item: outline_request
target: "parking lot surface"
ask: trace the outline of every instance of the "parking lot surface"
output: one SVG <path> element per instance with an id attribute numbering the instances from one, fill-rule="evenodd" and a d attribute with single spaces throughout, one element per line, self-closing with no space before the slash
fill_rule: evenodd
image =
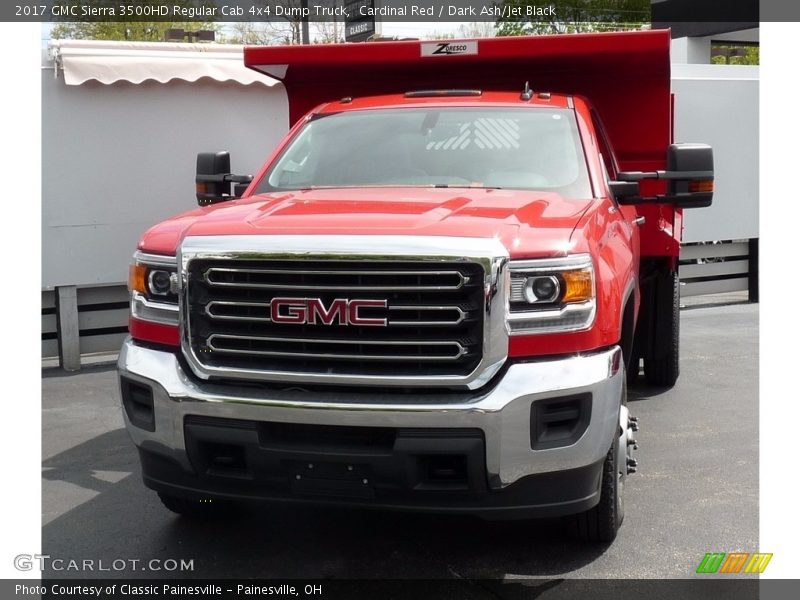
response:
<path id="1" fill-rule="evenodd" d="M 468 517 L 269 505 L 245 512 L 235 520 L 200 523 L 177 517 L 162 507 L 156 495 L 141 484 L 136 451 L 123 427 L 113 368 L 96 367 L 71 375 L 48 369 L 43 376 L 43 551 L 53 558 L 103 561 L 107 567 L 116 558 L 138 566 L 102 572 L 46 570 L 47 575 L 67 577 L 338 578 L 630 578 L 691 577 L 706 552 L 757 551 L 758 541 L 758 305 L 739 305 L 682 310 L 682 374 L 676 387 L 666 390 L 636 385 L 629 391 L 629 408 L 640 419 L 638 472 L 626 482 L 626 518 L 616 541 L 610 545 L 587 545 L 564 538 L 558 520 L 490 522 Z M 153 559 L 193 560 L 192 572 L 143 571 L 141 564 Z"/>

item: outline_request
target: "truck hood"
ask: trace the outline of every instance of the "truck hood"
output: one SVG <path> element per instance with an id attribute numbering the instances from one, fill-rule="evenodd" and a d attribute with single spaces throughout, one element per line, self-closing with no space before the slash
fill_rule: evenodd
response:
<path id="1" fill-rule="evenodd" d="M 570 237 L 580 217 L 591 204 L 591 200 L 566 200 L 556 194 L 532 191 L 468 188 L 337 188 L 263 194 L 185 213 L 151 228 L 142 238 L 139 249 L 162 254 L 173 254 L 184 236 L 239 235 L 404 235 L 497 238 L 507 247 L 512 256 L 552 256 L 566 253 L 570 248 Z"/>

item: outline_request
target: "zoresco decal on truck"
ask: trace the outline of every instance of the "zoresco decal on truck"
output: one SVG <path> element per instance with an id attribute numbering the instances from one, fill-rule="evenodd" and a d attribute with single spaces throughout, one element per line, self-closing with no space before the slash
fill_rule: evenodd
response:
<path id="1" fill-rule="evenodd" d="M 563 516 L 572 532 L 585 540 L 612 541 L 623 520 L 625 479 L 636 470 L 636 421 L 626 403 L 627 381 L 641 375 L 654 384 L 672 386 L 679 375 L 678 261 L 683 209 L 709 206 L 713 191 L 713 152 L 704 144 L 673 144 L 668 31 L 620 34 L 245 48 L 245 65 L 282 81 L 288 95 L 291 129 L 255 176 L 232 174 L 227 151 L 198 154 L 196 190 L 199 207 L 154 226 L 142 236 L 130 270 L 131 328 L 119 358 L 119 378 L 126 425 L 139 451 L 144 481 L 175 512 L 196 516 L 231 508 L 236 502 L 273 500 L 518 517 Z"/>
<path id="2" fill-rule="evenodd" d="M 447 42 L 425 43 L 421 43 L 421 56 L 459 55 L 470 54 L 477 54 L 478 48 L 478 42 L 476 41 L 455 43 Z"/>

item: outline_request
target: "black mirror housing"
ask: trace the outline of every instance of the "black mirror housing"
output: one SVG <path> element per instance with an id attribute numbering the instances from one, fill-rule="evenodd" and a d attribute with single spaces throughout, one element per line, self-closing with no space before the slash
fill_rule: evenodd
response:
<path id="1" fill-rule="evenodd" d="M 245 192 L 250 185 L 249 181 L 245 182 L 239 183 L 234 183 L 233 188 L 233 196 L 236 198 L 240 198 Z"/>
<path id="2" fill-rule="evenodd" d="M 618 173 L 617 180 L 611 187 L 620 204 L 670 203 L 679 208 L 700 208 L 710 206 L 713 198 L 714 176 L 712 148 L 705 144 L 684 144 L 670 144 L 667 154 L 667 170 L 648 172 L 632 171 Z M 637 183 L 646 179 L 667 180 L 667 194 L 648 197 L 643 197 L 625 192 L 622 183 Z M 615 190 L 616 186 L 620 191 L 620 197 Z"/>
<path id="3" fill-rule="evenodd" d="M 638 181 L 609 181 L 608 183 L 610 191 L 618 203 L 622 205 L 629 204 L 633 204 L 640 199 L 640 187 Z"/>
<path id="4" fill-rule="evenodd" d="M 226 151 L 220 151 L 218 152 L 206 152 L 197 154 L 197 174 L 212 175 L 222 174 L 230 172 L 230 154 Z"/>
<path id="5" fill-rule="evenodd" d="M 675 178 L 670 178 L 668 182 L 667 195 L 675 198 L 674 203 L 680 208 L 698 208 L 707 207 L 712 204 L 713 196 L 714 165 L 712 148 L 707 144 L 673 144 L 669 146 L 667 156 L 667 169 L 670 174 L 674 174 Z"/>
<path id="6" fill-rule="evenodd" d="M 196 196 L 198 205 L 204 206 L 237 198 L 243 194 L 253 177 L 249 175 L 235 175 L 231 173 L 229 152 L 225 151 L 199 153 L 197 156 L 195 185 L 196 183 Z M 231 183 L 235 184 L 235 193 L 231 194 Z"/>
<path id="7" fill-rule="evenodd" d="M 212 204 L 230 193 L 230 185 L 224 183 L 224 175 L 230 173 L 230 155 L 227 151 L 198 153 L 197 157 L 195 182 L 197 202 L 201 206 Z"/>

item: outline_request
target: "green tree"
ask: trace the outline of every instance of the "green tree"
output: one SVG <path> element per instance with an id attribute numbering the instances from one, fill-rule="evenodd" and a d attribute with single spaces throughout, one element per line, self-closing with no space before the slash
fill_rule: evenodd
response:
<path id="1" fill-rule="evenodd" d="M 226 38 L 225 42 L 249 45 L 293 45 L 302 43 L 302 22 L 296 11 L 302 7 L 301 0 L 254 0 L 253 7 L 271 7 L 274 11 L 278 5 L 285 9 L 283 14 L 287 15 L 274 20 L 261 22 L 252 20 L 243 22 L 233 23 L 231 27 L 231 32 Z"/>
<path id="2" fill-rule="evenodd" d="M 225 43 L 251 45 L 292 45 L 301 43 L 301 22 L 284 20 L 280 21 L 257 22 L 253 21 L 237 22 L 230 25 L 228 35 L 224 38 Z"/>
<path id="3" fill-rule="evenodd" d="M 461 24 L 458 28 L 457 38 L 485 38 L 497 36 L 497 33 L 491 22 L 471 22 L 469 23 Z"/>
<path id="4" fill-rule="evenodd" d="M 468 38 L 484 38 L 495 37 L 497 34 L 494 23 L 490 21 L 484 22 L 470 22 L 459 25 L 457 31 L 443 32 L 435 30 L 424 35 L 423 39 L 441 40 L 445 39 Z"/>
<path id="5" fill-rule="evenodd" d="M 712 51 L 711 64 L 746 65 L 759 65 L 760 59 L 759 46 L 740 46 L 720 44 L 712 47 Z"/>
<path id="6" fill-rule="evenodd" d="M 83 21 L 60 21 L 51 29 L 52 39 L 73 39 L 129 41 L 162 41 L 167 29 L 183 29 L 189 31 L 204 29 L 219 31 L 219 26 L 211 22 L 212 18 L 200 17 L 193 21 L 150 21 L 137 19 L 129 21 L 110 20 L 126 16 L 120 14 L 120 0 L 71 0 L 61 3 L 66 6 L 90 6 L 94 8 L 109 8 L 114 10 L 113 16 L 109 14 L 105 16 L 85 17 Z M 188 8 L 208 7 L 217 6 L 214 2 L 206 0 L 173 0 L 168 4 L 171 14 L 173 6 Z M 139 0 L 135 5 L 142 7 L 158 7 L 166 5 L 162 0 Z M 144 19 L 151 18 L 145 14 L 140 18 Z"/>
<path id="7" fill-rule="evenodd" d="M 644 0 L 539 0 L 504 0 L 497 5 L 521 10 L 522 16 L 500 17 L 495 24 L 498 36 L 575 33 L 638 29 L 651 24 L 650 0 Z M 543 8 L 549 5 L 553 6 L 554 14 L 538 18 L 526 16 L 528 7 L 538 7 Z"/>

